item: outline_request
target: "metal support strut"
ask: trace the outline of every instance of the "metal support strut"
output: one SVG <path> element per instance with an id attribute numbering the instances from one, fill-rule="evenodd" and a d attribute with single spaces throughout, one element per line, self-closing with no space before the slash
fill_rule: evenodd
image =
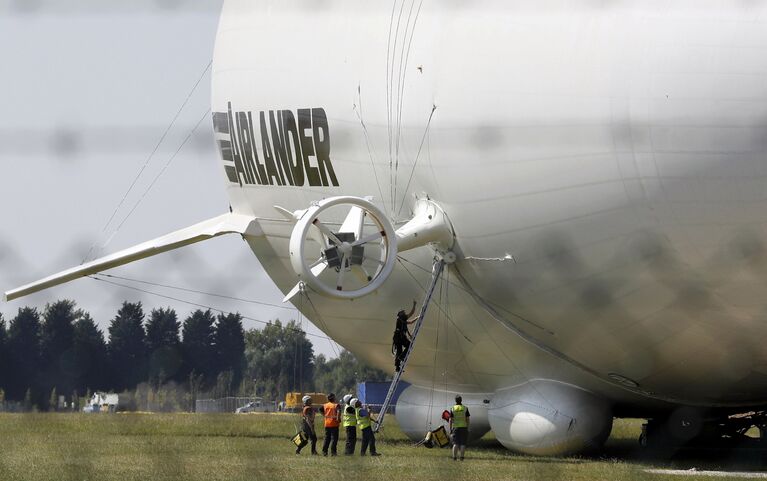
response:
<path id="1" fill-rule="evenodd" d="M 432 279 L 412 334 L 412 339 L 409 347 L 405 354 L 399 371 L 395 372 L 394 377 L 391 383 L 376 423 L 374 430 L 377 433 L 383 425 L 384 417 L 386 413 L 402 376 L 405 371 L 409 358 L 415 346 L 417 336 L 423 323 L 427 309 L 429 305 L 438 280 L 444 268 L 445 262 L 442 258 L 436 258 L 432 268 Z"/>

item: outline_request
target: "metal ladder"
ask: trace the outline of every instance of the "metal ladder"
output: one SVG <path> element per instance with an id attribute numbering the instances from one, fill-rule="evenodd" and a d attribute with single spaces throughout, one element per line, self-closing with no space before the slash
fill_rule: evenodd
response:
<path id="1" fill-rule="evenodd" d="M 445 261 L 440 258 L 436 258 L 432 268 L 432 279 L 412 334 L 412 341 L 404 357 L 400 366 L 400 370 L 395 373 L 383 404 L 378 418 L 375 422 L 374 432 L 378 432 L 383 424 L 384 418 L 398 385 L 407 365 L 410 355 L 414 349 L 418 333 L 424 321 L 426 312 L 432 298 L 433 293 L 439 278 L 444 269 Z"/>

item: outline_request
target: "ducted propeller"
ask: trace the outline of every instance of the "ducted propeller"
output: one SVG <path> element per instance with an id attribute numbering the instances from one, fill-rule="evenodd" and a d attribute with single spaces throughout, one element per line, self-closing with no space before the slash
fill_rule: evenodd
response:
<path id="1" fill-rule="evenodd" d="M 290 260 L 299 280 L 318 292 L 333 297 L 350 299 L 366 295 L 377 289 L 389 276 L 396 260 L 397 253 L 394 229 L 382 211 L 367 199 L 356 197 L 333 197 L 316 203 L 304 211 L 296 213 L 297 221 L 290 238 Z M 286 296 L 286 300 L 294 296 L 300 289 L 300 283 Z"/>
<path id="2" fill-rule="evenodd" d="M 315 203 L 307 209 L 292 213 L 284 208 L 276 207 L 285 217 L 296 220 L 289 244 L 291 264 L 300 281 L 286 296 L 284 301 L 290 300 L 306 286 L 317 292 L 330 297 L 349 299 L 357 298 L 371 293 L 381 287 L 393 270 L 398 251 L 434 243 L 446 251 L 452 246 L 453 236 L 452 229 L 443 211 L 433 202 L 427 199 L 417 201 L 413 219 L 396 231 L 384 213 L 367 198 L 344 196 L 328 198 Z"/>

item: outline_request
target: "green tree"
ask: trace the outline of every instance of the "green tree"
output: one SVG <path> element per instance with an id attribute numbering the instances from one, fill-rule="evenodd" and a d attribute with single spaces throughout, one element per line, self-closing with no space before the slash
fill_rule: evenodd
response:
<path id="1" fill-rule="evenodd" d="M 105 389 L 109 374 L 109 364 L 107 346 L 102 332 L 88 313 L 83 313 L 81 317 L 75 322 L 72 349 L 72 368 L 75 373 L 75 379 L 74 386 L 77 392 L 84 392 L 90 389 Z"/>
<path id="2" fill-rule="evenodd" d="M 182 366 L 182 360 L 180 342 L 180 329 L 181 325 L 174 310 L 170 308 L 164 309 L 160 308 L 152 310 L 146 326 L 146 341 L 149 358 L 149 381 L 161 385 L 168 380 L 176 378 Z"/>
<path id="3" fill-rule="evenodd" d="M 228 397 L 232 395 L 233 383 L 233 375 L 232 371 L 225 371 L 218 373 L 213 393 L 213 397 L 216 398 Z"/>
<path id="4" fill-rule="evenodd" d="M 188 377 L 189 408 L 189 412 L 195 412 L 196 408 L 196 401 L 199 394 L 202 388 L 203 378 L 201 374 L 198 374 L 193 371 L 191 371 Z"/>
<path id="5" fill-rule="evenodd" d="M 53 387 L 50 393 L 50 397 L 48 403 L 48 410 L 53 411 L 59 410 L 58 409 L 58 400 L 57 391 L 56 387 Z"/>
<path id="6" fill-rule="evenodd" d="M 25 307 L 20 308 L 15 318 L 10 321 L 8 332 L 8 355 L 10 359 L 9 365 L 14 367 L 8 373 L 7 386 L 8 384 L 7 395 L 9 399 L 19 401 L 25 398 L 25 393 L 29 395 L 28 403 L 30 407 L 35 400 L 39 401 L 38 397 L 41 393 L 38 382 L 41 365 L 40 352 L 40 333 L 41 329 L 40 316 L 36 309 Z"/>
<path id="7" fill-rule="evenodd" d="M 113 380 L 112 387 L 116 390 L 120 391 L 133 388 L 138 384 L 146 380 L 146 368 L 147 362 L 145 338 L 143 323 L 144 315 L 141 303 L 134 303 L 124 302 L 117 315 L 111 322 L 109 329 L 110 339 L 108 349 Z"/>
<path id="8" fill-rule="evenodd" d="M 181 344 L 186 378 L 192 373 L 202 376 L 202 386 L 211 387 L 216 380 L 216 351 L 214 343 L 214 330 L 213 326 L 215 318 L 210 310 L 197 310 L 185 319 L 182 330 L 183 335 Z"/>
<path id="9" fill-rule="evenodd" d="M 315 380 L 315 388 L 321 392 L 350 393 L 356 392 L 358 382 L 365 381 L 386 381 L 388 376 L 385 372 L 370 366 L 360 361 L 350 351 L 342 350 L 338 358 L 327 360 L 322 354 L 315 358 L 316 371 Z"/>
<path id="10" fill-rule="evenodd" d="M 8 355 L 7 334 L 5 321 L 1 313 L 0 316 L 0 390 L 7 389 L 7 373 L 9 370 L 10 360 Z"/>
<path id="11" fill-rule="evenodd" d="M 25 411 L 31 411 L 34 407 L 32 399 L 32 391 L 31 389 L 27 389 L 24 395 L 23 402 L 23 407 Z"/>
<path id="12" fill-rule="evenodd" d="M 314 370 L 313 357 L 313 347 L 306 334 L 294 320 L 284 326 L 278 319 L 260 330 L 253 329 L 246 332 L 245 337 L 246 374 L 249 379 L 254 379 L 257 391 L 265 396 L 275 398 L 281 398 L 286 392 L 311 390 L 314 384 L 313 379 Z"/>
<path id="13" fill-rule="evenodd" d="M 57 389 L 61 392 L 70 392 L 73 386 L 75 376 L 72 357 L 73 353 L 72 349 L 74 334 L 74 321 L 82 314 L 76 310 L 75 302 L 68 300 L 62 300 L 46 305 L 43 315 L 43 321 L 41 329 L 41 358 L 43 363 L 42 378 L 42 387 L 47 393 Z M 48 405 L 48 409 L 56 409 L 56 402 L 54 406 Z"/>
<path id="14" fill-rule="evenodd" d="M 217 318 L 217 322 L 214 329 L 214 342 L 216 350 L 217 364 L 217 369 L 220 374 L 226 373 L 230 373 L 227 378 L 230 384 L 226 388 L 228 393 L 235 389 L 240 385 L 245 364 L 245 347 L 244 332 L 242 324 L 242 318 L 240 314 L 233 314 L 219 314 Z M 219 379 L 216 383 L 221 383 Z"/>

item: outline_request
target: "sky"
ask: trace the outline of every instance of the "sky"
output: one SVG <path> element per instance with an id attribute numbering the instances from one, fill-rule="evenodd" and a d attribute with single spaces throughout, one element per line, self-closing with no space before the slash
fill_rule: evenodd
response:
<path id="1" fill-rule="evenodd" d="M 0 0 L 0 137 L 0 290 L 4 291 L 95 258 L 148 240 L 229 211 L 222 171 L 213 145 L 210 115 L 210 65 L 221 0 L 133 0 L 129 2 L 98 0 Z M 224 236 L 108 271 L 102 280 L 82 279 L 8 303 L 0 302 L 0 312 L 8 322 L 23 305 L 41 308 L 57 299 L 71 299 L 92 315 L 105 333 L 123 300 L 142 302 L 147 312 L 153 308 L 173 306 L 182 319 L 200 306 L 244 314 L 244 328 L 259 328 L 265 321 L 298 319 L 304 325 L 317 351 L 333 358 L 339 350 L 289 304 L 281 304 L 282 295 L 242 239 L 236 236 Z M 177 114 L 177 119 L 153 155 L 154 150 Z"/>

